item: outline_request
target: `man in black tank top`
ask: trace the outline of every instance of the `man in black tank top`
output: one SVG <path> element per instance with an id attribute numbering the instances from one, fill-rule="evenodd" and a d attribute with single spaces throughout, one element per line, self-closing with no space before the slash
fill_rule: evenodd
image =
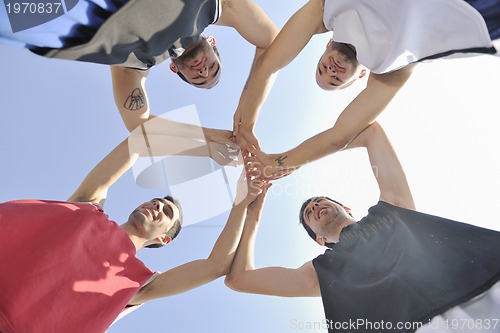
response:
<path id="1" fill-rule="evenodd" d="M 310 237 L 319 244 L 329 247 L 324 254 L 296 269 L 291 269 L 280 267 L 254 268 L 253 261 L 254 238 L 259 221 L 257 217 L 246 227 L 230 272 L 226 279 L 226 285 L 237 291 L 288 297 L 321 296 L 325 311 L 323 326 L 330 332 L 413 332 L 421 328 L 426 329 L 434 325 L 438 315 L 446 316 L 445 312 L 458 306 L 467 311 L 471 299 L 487 291 L 483 300 L 495 294 L 493 290 L 500 289 L 500 232 L 490 230 L 417 212 L 403 169 L 387 137 L 377 122 L 362 132 L 347 148 L 366 147 L 380 190 L 380 201 L 369 210 L 369 214 L 358 222 L 351 216 L 349 208 L 325 196 L 313 197 L 304 203 L 299 214 L 300 220 Z M 481 313 L 493 321 L 500 309 L 486 306 L 488 313 Z M 438 331 L 447 331 L 442 326 Z"/>

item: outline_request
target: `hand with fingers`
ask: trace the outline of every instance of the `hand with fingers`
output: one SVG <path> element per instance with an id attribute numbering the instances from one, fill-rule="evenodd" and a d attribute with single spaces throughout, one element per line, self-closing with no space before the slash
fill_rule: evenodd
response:
<path id="1" fill-rule="evenodd" d="M 237 126 L 233 132 L 235 139 L 236 143 L 240 146 L 242 150 L 247 151 L 251 148 L 254 147 L 261 150 L 259 142 L 253 130 L 240 125 L 241 126 Z"/>
<path id="2" fill-rule="evenodd" d="M 257 198 L 257 196 L 261 194 L 264 188 L 270 181 L 264 179 L 260 177 L 258 169 L 253 168 L 251 169 L 247 168 L 243 168 L 242 172 L 238 180 L 237 187 L 237 191 L 235 200 L 234 204 L 237 205 L 241 203 L 247 206 Z"/>
<path id="3" fill-rule="evenodd" d="M 208 142 L 207 145 L 209 153 L 210 158 L 212 158 L 218 165 L 223 166 L 233 166 L 235 167 L 243 164 L 243 158 L 240 151 L 239 147 L 235 144 L 228 144 L 213 142 Z"/>
<path id="4" fill-rule="evenodd" d="M 224 130 L 208 128 L 204 128 L 203 130 L 206 142 L 213 142 L 227 144 L 236 148 L 236 143 L 234 137 L 233 132 L 232 132 L 228 130 Z"/>
<path id="5" fill-rule="evenodd" d="M 238 155 L 240 154 L 240 150 L 239 146 L 235 143 L 235 139 L 231 131 L 207 128 L 205 128 L 204 133 L 207 144 L 209 155 L 215 162 L 222 166 L 235 166 L 243 164 L 242 157 Z"/>

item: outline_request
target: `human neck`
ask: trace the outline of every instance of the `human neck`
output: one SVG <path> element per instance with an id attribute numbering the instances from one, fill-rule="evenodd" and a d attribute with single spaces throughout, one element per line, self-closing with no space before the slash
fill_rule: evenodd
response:
<path id="1" fill-rule="evenodd" d="M 121 226 L 130 239 L 137 251 L 144 247 L 146 240 L 138 235 L 136 230 L 134 227 L 127 223 L 121 225 Z"/>
<path id="2" fill-rule="evenodd" d="M 342 231 L 343 230 L 350 225 L 356 222 L 355 220 L 350 220 L 346 219 L 346 220 L 341 223 L 343 224 L 340 224 L 333 236 L 334 242 L 335 243 L 339 242 L 340 238 L 340 235 Z"/>

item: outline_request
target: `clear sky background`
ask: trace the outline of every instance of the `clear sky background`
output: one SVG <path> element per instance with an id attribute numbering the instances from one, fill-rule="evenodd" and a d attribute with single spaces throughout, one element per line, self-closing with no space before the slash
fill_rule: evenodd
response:
<path id="1" fill-rule="evenodd" d="M 410 80 L 379 119 L 392 141 L 406 171 L 418 209 L 425 212 L 500 230 L 497 209 L 500 198 L 499 112 L 500 57 L 478 56 L 473 58 L 454 60 L 442 60 L 420 65 Z M 0 90 L 2 119 L 0 123 L 0 202 L 25 198 L 65 200 L 69 197 L 92 167 L 128 135 L 114 104 L 108 66 L 42 58 L 24 50 L 0 46 Z M 223 278 L 187 293 L 148 303 L 110 328 L 108 332 L 264 332 L 326 332 L 319 324 L 324 316 L 320 297 L 292 299 L 235 293 L 224 286 Z M 256 245 L 256 265 L 260 267 L 274 265 L 297 267 L 325 251 L 311 241 L 298 224 L 298 211 L 302 201 L 313 195 L 328 195 L 350 206 L 360 219 L 378 199 L 378 190 L 370 169 L 365 151 L 359 149 L 330 156 L 302 168 L 289 177 L 275 182 L 269 193 Z M 324 92 L 314 83 L 314 72 L 317 60 L 331 35 L 325 34 L 314 38 L 297 59 L 281 71 L 261 112 L 256 131 L 265 152 L 276 153 L 290 149 L 309 137 L 333 125 L 339 113 L 366 84 L 365 80 L 358 82 L 348 92 Z M 147 86 L 152 113 L 157 114 L 194 104 L 204 126 L 231 129 L 233 114 L 253 56 L 253 48 L 229 28 L 211 26 L 206 32 L 216 36 L 224 67 L 220 85 L 208 91 L 191 88 L 169 72 L 168 61 L 151 70 Z M 138 255 L 151 269 L 163 271 L 188 261 L 207 257 L 227 218 L 228 211 L 205 221 L 186 227 L 175 242 L 160 250 L 141 250 Z M 111 219 L 122 224 L 137 205 L 166 191 L 142 189 L 135 184 L 133 174 L 129 172 L 110 189 L 105 209 Z M 257 1 L 280 28 L 305 1 L 266 1 Z M 213 191 L 209 188 L 199 188 L 208 198 L 197 205 L 200 210 L 206 209 Z"/>

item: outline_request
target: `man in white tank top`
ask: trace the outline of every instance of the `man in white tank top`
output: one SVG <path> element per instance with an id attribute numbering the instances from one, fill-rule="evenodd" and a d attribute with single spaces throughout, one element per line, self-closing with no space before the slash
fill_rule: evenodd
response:
<path id="1" fill-rule="evenodd" d="M 311 0 L 290 18 L 273 43 L 259 60 L 247 89 L 247 98 L 241 99 L 234 117 L 234 130 L 238 144 L 255 155 L 261 169 L 267 177 L 276 178 L 288 173 L 305 164 L 342 149 L 375 120 L 409 78 L 416 62 L 458 54 L 496 53 L 491 40 L 500 37 L 500 0 L 471 1 L 479 10 L 462 0 L 410 0 L 406 1 L 392 0 Z M 333 127 L 311 138 L 285 153 L 268 155 L 260 151 L 259 143 L 253 132 L 259 110 L 269 91 L 272 75 L 292 61 L 315 34 L 321 34 L 332 30 L 333 36 L 316 66 L 316 79 L 319 86 L 327 90 L 337 90 L 347 87 L 370 71 L 366 87 L 344 110 Z"/>

